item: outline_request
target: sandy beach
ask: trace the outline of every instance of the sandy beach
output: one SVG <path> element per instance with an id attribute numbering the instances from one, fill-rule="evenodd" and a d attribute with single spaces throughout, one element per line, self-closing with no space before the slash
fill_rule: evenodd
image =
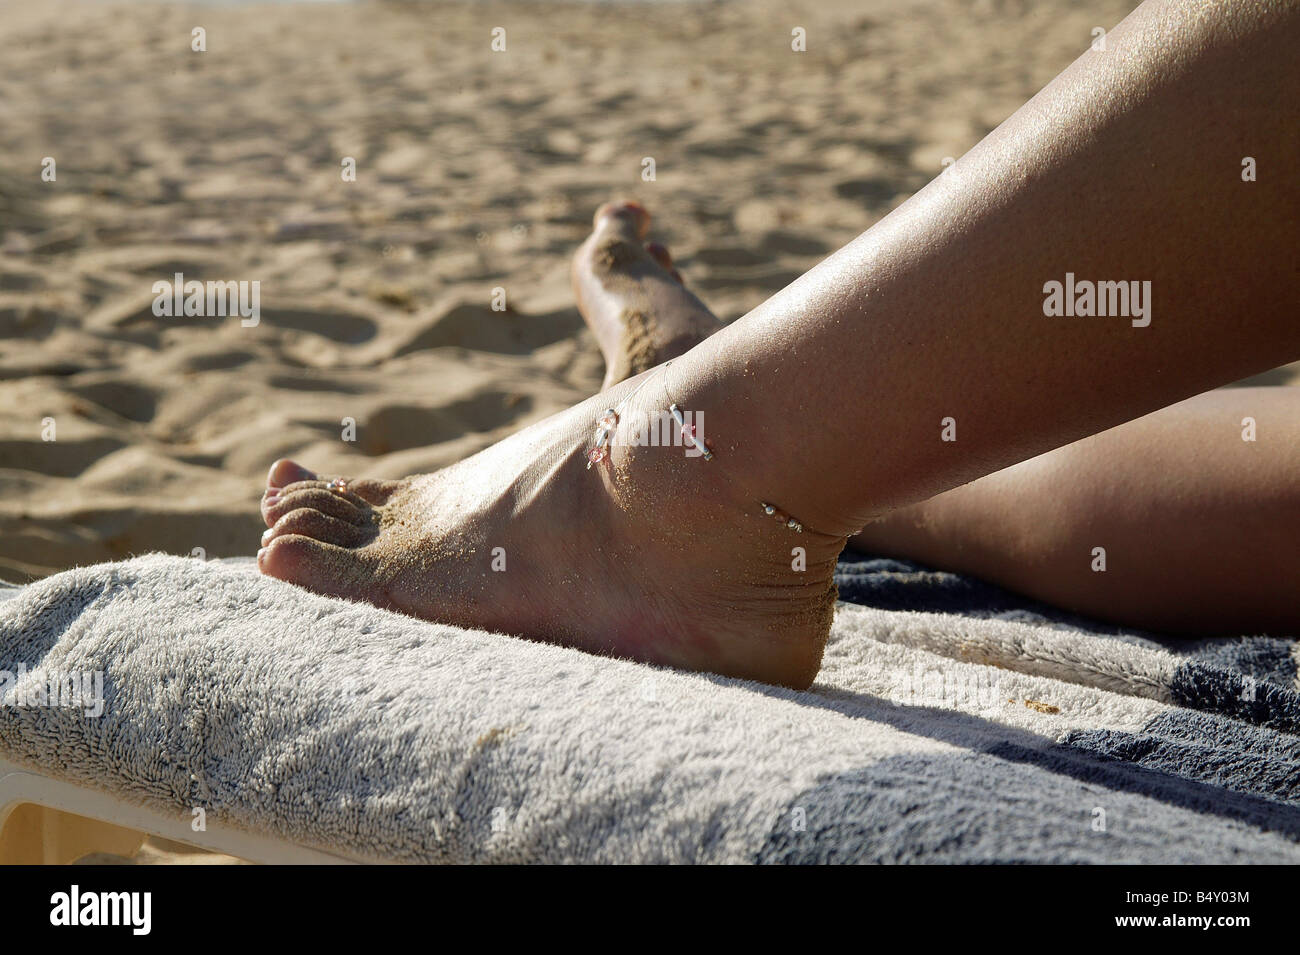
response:
<path id="1" fill-rule="evenodd" d="M 19 583 L 82 565 L 158 550 L 210 558 L 254 554 L 263 526 L 256 507 L 270 462 L 288 455 L 329 473 L 395 478 L 445 466 L 598 390 L 604 363 L 574 306 L 567 265 L 598 204 L 618 195 L 640 199 L 654 214 L 653 236 L 669 245 L 688 285 L 724 320 L 736 319 L 883 216 L 943 170 L 1088 47 L 1093 27 L 1113 28 L 1136 0 L 917 0 L 911 3 L 756 0 L 720 4 L 412 3 L 225 5 L 53 2 L 0 8 L 0 408 L 0 578 Z M 156 316 L 154 284 L 181 273 L 185 280 L 259 282 L 260 319 Z M 1254 379 L 1281 384 L 1300 379 L 1295 365 Z M 166 845 L 145 854 L 148 861 L 183 861 Z M 806 52 L 790 49 L 793 29 L 806 30 Z M 191 49 L 194 28 L 204 29 L 206 51 Z M 505 50 L 492 50 L 494 28 L 504 28 Z"/>
<path id="2" fill-rule="evenodd" d="M 55 4 L 5 8 L 0 86 L 3 252 L 0 285 L 0 577 L 16 581 L 151 550 L 215 557 L 252 554 L 263 526 L 255 508 L 268 464 L 290 454 L 327 472 L 396 477 L 444 466 L 597 390 L 603 362 L 573 305 L 567 262 L 600 202 L 622 194 L 645 202 L 692 288 L 724 319 L 735 319 L 889 211 L 982 137 L 1085 48 L 1093 25 L 1111 27 L 1134 6 L 1126 0 L 1087 3 L 914 3 L 904 18 L 889 3 L 581 4 L 325 4 L 250 6 Z M 261 320 L 153 315 L 154 282 L 259 281 Z M 805 28 L 807 52 L 791 51 L 793 28 Z M 193 28 L 206 30 L 206 52 L 191 50 Z M 356 182 L 343 181 L 343 157 L 356 159 Z M 505 28 L 506 51 L 491 50 L 495 26 Z M 55 181 L 41 180 L 44 157 L 55 159 Z M 493 289 L 504 289 L 506 311 L 492 310 Z M 643 180 L 644 158 L 655 159 L 655 181 Z"/>

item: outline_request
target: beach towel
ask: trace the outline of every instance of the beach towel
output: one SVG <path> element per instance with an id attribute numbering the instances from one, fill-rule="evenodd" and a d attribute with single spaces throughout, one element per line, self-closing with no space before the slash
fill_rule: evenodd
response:
<path id="1" fill-rule="evenodd" d="M 822 672 L 809 692 L 601 657 L 512 637 L 428 623 L 360 604 L 325 598 L 258 574 L 250 561 L 208 561 L 156 554 L 64 572 L 3 594 L 0 620 L 0 757 L 188 819 L 198 807 L 212 820 L 371 862 L 1087 862 L 1300 862 L 1300 715 L 1294 640 L 1276 634 L 1189 641 L 1121 630 L 1061 614 L 979 582 L 901 562 L 846 556 L 837 574 L 841 597 Z"/>

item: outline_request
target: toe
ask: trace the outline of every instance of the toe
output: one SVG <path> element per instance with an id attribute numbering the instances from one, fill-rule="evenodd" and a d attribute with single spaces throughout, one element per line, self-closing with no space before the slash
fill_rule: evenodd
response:
<path id="1" fill-rule="evenodd" d="M 315 474 L 290 459 L 278 459 L 271 467 L 268 473 L 267 482 L 268 489 L 281 489 L 293 483 L 317 479 Z"/>
<path id="2" fill-rule="evenodd" d="M 262 535 L 261 544 L 265 546 L 278 537 L 289 535 L 300 535 L 344 547 L 357 547 L 374 534 L 371 530 L 326 514 L 314 509 L 303 507 L 290 511 L 282 516 Z"/>
<path id="3" fill-rule="evenodd" d="M 647 252 L 655 262 L 669 274 L 677 283 L 684 283 L 681 274 L 674 266 L 670 253 L 664 245 L 658 242 L 649 242 L 645 247 Z"/>
<path id="4" fill-rule="evenodd" d="M 666 270 L 671 270 L 673 266 L 672 258 L 668 250 L 662 243 L 656 242 L 650 242 L 645 245 L 646 250 L 650 255 L 660 266 Z"/>
<path id="5" fill-rule="evenodd" d="M 632 202 L 606 203 L 597 213 L 595 230 L 575 261 L 576 266 L 584 264 L 597 273 L 616 271 L 623 273 L 634 273 L 650 264 L 652 258 L 644 244 L 644 239 L 649 227 L 649 214 L 638 204 Z"/>
<path id="6" fill-rule="evenodd" d="M 366 479 L 358 479 L 348 483 L 347 487 L 349 491 L 370 505 L 378 506 L 386 503 L 392 495 L 404 486 L 406 482 L 394 480 Z"/>
<path id="7" fill-rule="evenodd" d="M 372 568 L 362 553 L 309 537 L 296 535 L 286 535 L 276 538 L 258 552 L 258 567 L 263 574 L 301 586 L 320 594 L 370 602 L 382 606 L 390 605 L 385 592 L 378 586 Z"/>
<path id="8" fill-rule="evenodd" d="M 341 494 L 321 486 L 295 484 L 290 486 L 277 496 L 268 495 L 262 502 L 262 515 L 268 527 L 272 527 L 286 514 L 300 508 L 311 508 L 332 517 L 358 525 L 370 522 L 369 505 L 350 494 Z"/>
<path id="9" fill-rule="evenodd" d="M 648 234 L 650 222 L 650 213 L 639 203 L 629 199 L 603 204 L 596 212 L 593 225 L 596 232 L 612 231 L 624 234 L 629 238 L 642 239 Z"/>

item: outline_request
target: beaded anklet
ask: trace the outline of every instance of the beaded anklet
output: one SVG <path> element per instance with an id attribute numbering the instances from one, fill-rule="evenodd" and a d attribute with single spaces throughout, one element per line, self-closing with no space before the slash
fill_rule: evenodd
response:
<path id="1" fill-rule="evenodd" d="M 608 459 L 610 442 L 620 420 L 617 408 L 608 408 L 603 411 L 596 423 L 595 444 L 587 451 L 587 469 Z M 673 403 L 669 410 L 681 433 L 683 440 L 706 461 L 711 461 L 716 454 L 698 435 L 696 425 L 687 423 L 679 406 Z M 804 529 L 802 523 L 767 502 L 758 502 L 765 514 L 776 519 L 789 529 L 801 533 Z M 626 405 L 637 392 L 656 376 L 652 375 L 623 399 L 620 406 Z M 660 366 L 660 371 L 665 370 L 671 361 Z"/>

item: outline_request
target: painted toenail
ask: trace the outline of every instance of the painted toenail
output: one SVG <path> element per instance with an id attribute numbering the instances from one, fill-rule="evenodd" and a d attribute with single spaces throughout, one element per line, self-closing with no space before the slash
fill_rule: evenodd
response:
<path id="1" fill-rule="evenodd" d="M 261 544 L 266 545 L 274 533 L 273 529 L 268 529 L 261 535 Z"/>
<path id="2" fill-rule="evenodd" d="M 267 547 L 261 547 L 257 552 L 257 558 L 256 556 L 257 563 L 260 567 L 264 556 L 267 551 Z"/>

